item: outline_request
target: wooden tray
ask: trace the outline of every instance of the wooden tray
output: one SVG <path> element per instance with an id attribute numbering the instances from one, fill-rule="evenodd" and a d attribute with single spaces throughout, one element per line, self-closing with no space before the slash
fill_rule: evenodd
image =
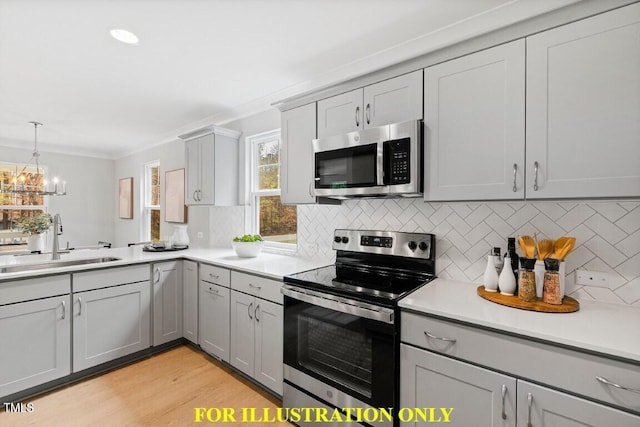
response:
<path id="1" fill-rule="evenodd" d="M 546 303 L 539 299 L 532 302 L 528 302 L 521 299 L 516 296 L 509 296 L 503 295 L 498 292 L 487 292 L 482 284 L 477 289 L 478 295 L 485 299 L 495 303 L 515 308 L 532 311 L 551 313 L 569 313 L 579 311 L 579 302 L 573 298 L 568 296 L 564 296 L 562 305 L 555 305 Z"/>

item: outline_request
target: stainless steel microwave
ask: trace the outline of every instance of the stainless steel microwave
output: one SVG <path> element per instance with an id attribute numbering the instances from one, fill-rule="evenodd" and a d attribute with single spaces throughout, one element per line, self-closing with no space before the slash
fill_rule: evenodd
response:
<path id="1" fill-rule="evenodd" d="M 340 199 L 357 197 L 394 196 L 414 197 L 422 195 L 423 157 L 423 140 L 422 121 L 411 121 L 402 123 L 387 125 L 320 139 L 313 140 L 315 175 L 314 179 L 315 195 Z"/>

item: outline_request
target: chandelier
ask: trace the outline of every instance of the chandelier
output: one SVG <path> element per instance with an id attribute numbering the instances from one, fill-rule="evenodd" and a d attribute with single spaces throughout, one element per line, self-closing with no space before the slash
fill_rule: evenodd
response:
<path id="1" fill-rule="evenodd" d="M 17 167 L 11 178 L 9 183 L 2 183 L 0 193 L 16 194 L 30 196 L 41 196 L 48 195 L 59 196 L 66 195 L 66 181 L 61 182 L 56 176 L 49 182 L 44 175 L 44 170 L 41 170 L 39 163 L 40 154 L 37 145 L 37 130 L 38 126 L 42 126 L 42 123 L 35 121 L 30 121 L 34 126 L 34 150 L 31 158 L 24 166 L 19 173 Z"/>

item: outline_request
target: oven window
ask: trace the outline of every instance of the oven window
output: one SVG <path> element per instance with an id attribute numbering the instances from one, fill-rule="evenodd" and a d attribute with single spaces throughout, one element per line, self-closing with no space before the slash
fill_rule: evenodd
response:
<path id="1" fill-rule="evenodd" d="M 315 154 L 316 179 L 316 188 L 343 188 L 375 186 L 377 183 L 377 143 L 360 146 L 320 152 Z"/>
<path id="2" fill-rule="evenodd" d="M 323 310 L 321 318 L 301 315 L 298 319 L 298 364 L 307 369 L 356 391 L 364 396 L 371 397 L 372 372 L 372 340 L 370 336 L 362 331 L 361 326 L 354 316 L 342 313 Z"/>

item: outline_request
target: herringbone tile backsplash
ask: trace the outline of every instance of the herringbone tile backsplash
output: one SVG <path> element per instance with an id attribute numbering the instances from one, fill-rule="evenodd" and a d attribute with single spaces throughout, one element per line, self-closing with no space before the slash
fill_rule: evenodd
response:
<path id="1" fill-rule="evenodd" d="M 498 246 L 505 253 L 507 237 L 538 233 L 539 238 L 557 238 L 561 236 L 573 236 L 577 238 L 576 246 L 567 259 L 566 292 L 580 300 L 594 300 L 640 306 L 640 201 L 599 202 L 552 202 L 424 203 L 422 199 L 364 199 L 344 201 L 340 206 L 304 205 L 298 206 L 298 255 L 310 258 L 324 257 L 329 262 L 334 260 L 334 252 L 331 248 L 334 228 L 346 228 L 434 233 L 436 237 L 436 267 L 438 277 L 480 283 L 486 264 L 486 257 L 491 248 Z M 609 278 L 607 287 L 579 286 L 575 285 L 575 273 L 577 269 L 606 272 Z"/>

